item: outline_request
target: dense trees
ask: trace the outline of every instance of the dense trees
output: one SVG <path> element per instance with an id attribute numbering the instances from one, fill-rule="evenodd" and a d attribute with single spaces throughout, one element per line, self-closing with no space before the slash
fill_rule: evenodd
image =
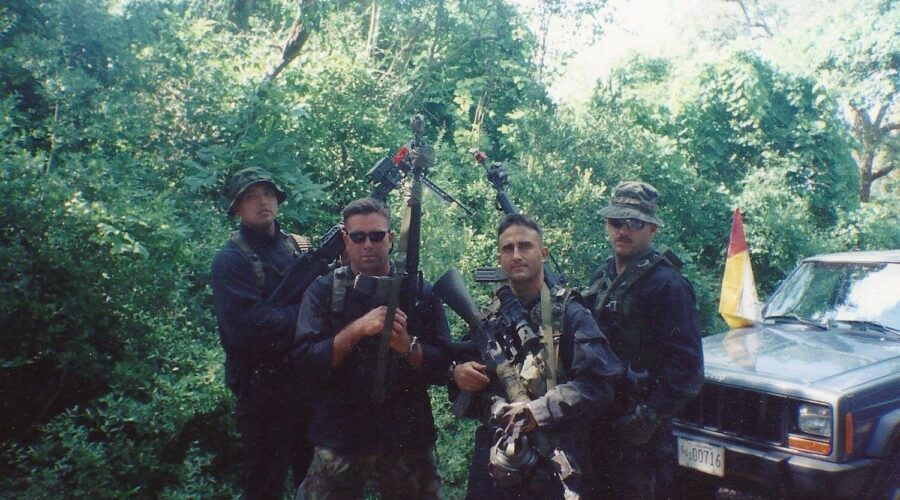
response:
<path id="1" fill-rule="evenodd" d="M 281 216 L 291 229 L 315 237 L 333 224 L 340 206 L 367 191 L 364 174 L 376 161 L 409 139 L 405 123 L 413 112 L 424 112 L 439 159 L 430 178 L 479 212 L 474 219 L 428 195 L 425 207 L 423 269 L 432 280 L 452 264 L 466 271 L 495 261 L 493 192 L 467 150 L 477 147 L 506 162 L 516 203 L 545 224 L 548 242 L 575 284 L 582 284 L 606 251 L 596 213 L 618 180 L 639 177 L 657 185 L 663 196 L 661 242 L 672 246 L 688 263 L 686 271 L 696 285 L 707 331 L 724 328 L 714 312 L 732 208 L 742 206 L 758 281 L 766 293 L 800 257 L 823 250 L 900 247 L 900 227 L 891 206 L 896 200 L 896 39 L 885 35 L 898 11 L 895 2 L 876 2 L 867 10 L 875 35 L 853 23 L 844 38 L 867 33 L 858 45 L 832 40 L 828 54 L 806 71 L 787 70 L 756 53 L 741 50 L 700 68 L 677 61 L 639 57 L 624 62 L 599 84 L 589 105 L 575 110 L 551 101 L 545 86 L 542 34 L 532 35 L 510 3 L 498 0 L 324 2 L 256 1 L 165 0 L 161 1 L 25 0 L 0 7 L 0 326 L 0 421 L 0 488 L 6 496 L 175 497 L 230 496 L 236 489 L 237 453 L 208 288 L 210 258 L 229 232 L 220 188 L 230 172 L 250 165 L 268 168 L 292 195 Z M 441 434 L 440 454 L 451 498 L 464 487 L 469 428 L 448 415 L 444 394 L 434 391 Z M 559 15 L 564 3 L 543 1 L 544 15 Z M 848 122 L 840 112 L 848 103 L 860 112 Z M 594 13 L 601 2 L 580 2 L 575 8 Z M 855 168 L 869 155 L 872 170 Z M 303 41 L 286 53 L 285 40 Z"/>

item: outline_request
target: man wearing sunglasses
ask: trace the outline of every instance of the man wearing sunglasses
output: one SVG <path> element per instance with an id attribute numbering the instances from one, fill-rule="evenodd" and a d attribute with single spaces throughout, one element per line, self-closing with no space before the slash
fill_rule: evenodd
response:
<path id="1" fill-rule="evenodd" d="M 585 295 L 594 317 L 610 341 L 613 350 L 626 365 L 630 375 L 616 392 L 616 411 L 611 415 L 605 415 L 595 423 L 592 447 L 593 462 L 598 474 L 598 496 L 602 498 L 646 499 L 669 498 L 675 466 L 675 442 L 671 426 L 672 416 L 698 394 L 703 381 L 703 360 L 695 295 L 692 286 L 680 273 L 681 262 L 674 253 L 664 247 L 653 249 L 652 240 L 663 223 L 656 215 L 660 198 L 655 187 L 643 182 L 626 181 L 618 184 L 608 205 L 598 213 L 605 218 L 605 229 L 613 254 L 596 272 Z"/>
<path id="2" fill-rule="evenodd" d="M 315 446 L 314 457 L 306 478 L 297 491 L 297 498 L 362 498 L 367 482 L 385 498 L 405 498 L 428 499 L 441 498 L 442 481 L 438 471 L 434 447 L 436 436 L 427 388 L 430 384 L 444 384 L 451 357 L 449 327 L 441 303 L 433 294 L 430 284 L 424 283 L 415 311 L 396 310 L 391 337 L 385 398 L 381 404 L 372 398 L 380 337 L 385 321 L 387 300 L 378 294 L 373 295 L 353 287 L 356 276 L 385 277 L 391 274 L 390 250 L 395 235 L 390 230 L 390 212 L 379 200 L 365 198 L 350 203 L 343 211 L 344 237 L 349 264 L 317 280 L 306 292 L 299 315 L 293 349 L 294 363 L 304 381 L 315 388 L 310 438 Z M 412 316 L 418 320 L 406 322 Z"/>
<path id="3" fill-rule="evenodd" d="M 240 219 L 240 227 L 231 236 L 225 247 L 215 256 L 212 266 L 213 299 L 222 344 L 226 354 L 226 383 L 236 396 L 237 427 L 245 454 L 243 499 L 279 499 L 283 497 L 285 479 L 290 468 L 293 473 L 293 481 L 299 485 L 312 458 L 313 448 L 306 438 L 306 427 L 310 411 L 302 400 L 303 396 L 292 369 L 290 350 L 300 301 L 284 306 L 272 305 L 266 301 L 283 279 L 283 274 L 294 259 L 310 247 L 307 239 L 282 232 L 276 219 L 279 206 L 288 197 L 267 172 L 253 167 L 238 171 L 228 182 L 229 207 L 228 215 Z"/>

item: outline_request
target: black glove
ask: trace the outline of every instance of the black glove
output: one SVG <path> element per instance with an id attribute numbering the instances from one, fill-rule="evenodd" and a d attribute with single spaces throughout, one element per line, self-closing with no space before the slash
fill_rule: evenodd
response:
<path id="1" fill-rule="evenodd" d="M 620 416 L 613 420 L 612 427 L 618 434 L 623 439 L 631 443 L 641 445 L 645 444 L 650 440 L 658 425 L 659 419 L 655 411 L 651 408 L 643 404 L 636 406 L 633 411 L 627 414 Z"/>

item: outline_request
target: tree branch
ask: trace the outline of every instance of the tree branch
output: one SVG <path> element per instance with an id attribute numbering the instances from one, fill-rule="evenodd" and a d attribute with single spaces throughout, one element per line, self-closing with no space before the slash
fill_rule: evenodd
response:
<path id="1" fill-rule="evenodd" d="M 726 0 L 738 4 L 741 9 L 746 24 L 748 28 L 759 28 L 763 30 L 769 38 L 773 38 L 774 33 L 765 21 L 755 21 L 752 17 L 749 11 L 749 8 L 744 0 Z"/>
<path id="2" fill-rule="evenodd" d="M 872 173 L 871 175 L 871 179 L 873 182 L 878 179 L 887 175 L 894 170 L 896 164 L 890 163 L 883 168 Z"/>
<path id="3" fill-rule="evenodd" d="M 896 122 L 894 123 L 890 123 L 886 125 L 883 126 L 880 130 L 886 133 L 890 132 L 894 130 L 900 130 L 900 122 Z"/>
<path id="4" fill-rule="evenodd" d="M 273 81 L 292 61 L 298 57 L 309 36 L 309 31 L 305 28 L 302 20 L 299 17 L 294 23 L 290 33 L 285 42 L 281 62 L 263 79 L 267 83 Z"/>

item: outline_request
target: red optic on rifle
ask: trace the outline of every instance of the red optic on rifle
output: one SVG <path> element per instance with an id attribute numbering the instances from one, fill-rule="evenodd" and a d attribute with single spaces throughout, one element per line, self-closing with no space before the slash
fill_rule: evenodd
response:
<path id="1" fill-rule="evenodd" d="M 392 160 L 395 165 L 397 165 L 405 159 L 409 152 L 409 149 L 405 146 L 404 146 L 396 153 Z"/>
<path id="2" fill-rule="evenodd" d="M 488 158 L 486 153 L 482 151 L 476 151 L 474 154 L 474 158 L 476 162 L 480 164 L 484 164 L 484 163 L 487 159 Z"/>

